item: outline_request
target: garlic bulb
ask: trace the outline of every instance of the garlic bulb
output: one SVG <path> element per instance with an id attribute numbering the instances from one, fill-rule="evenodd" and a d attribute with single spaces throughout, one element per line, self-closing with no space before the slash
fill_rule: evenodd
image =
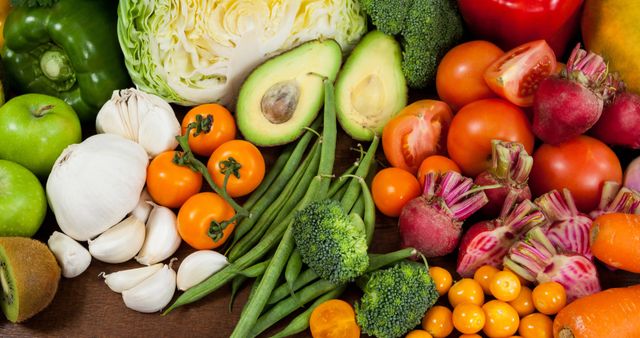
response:
<path id="1" fill-rule="evenodd" d="M 159 311 L 167 305 L 171 301 L 176 289 L 176 274 L 170 265 L 165 264 L 161 269 L 132 288 L 123 291 L 122 296 L 125 304 L 128 308 L 145 313 L 151 313 Z"/>
<path id="2" fill-rule="evenodd" d="M 215 251 L 209 250 L 200 250 L 194 252 L 186 257 L 179 266 L 177 273 L 177 285 L 178 289 L 183 291 L 203 281 L 224 267 L 229 264 L 227 258 L 223 255 Z"/>
<path id="3" fill-rule="evenodd" d="M 105 282 L 112 291 L 119 293 L 134 287 L 158 271 L 163 267 L 163 264 L 160 263 L 149 266 L 124 270 L 108 274 L 102 273 L 99 275 L 103 277 Z"/>
<path id="4" fill-rule="evenodd" d="M 177 230 L 177 221 L 175 213 L 171 209 L 149 202 L 153 207 L 146 224 L 146 236 L 143 247 L 135 258 L 140 264 L 149 265 L 163 261 L 175 253 L 181 242 L 181 238 Z"/>
<path id="5" fill-rule="evenodd" d="M 153 200 L 147 190 L 148 189 L 143 189 L 139 199 L 138 203 L 135 208 L 130 214 L 138 218 L 142 222 L 146 223 L 152 208 L 152 204 L 147 203 Z"/>
<path id="6" fill-rule="evenodd" d="M 61 154 L 56 161 L 46 183 L 46 191 L 50 206 L 62 231 L 75 240 L 84 241 L 96 236 L 120 221 L 135 208 L 146 180 L 147 154 L 140 145 L 117 135 L 109 134 L 99 134 L 90 137 L 81 143 L 68 146 Z"/>
<path id="7" fill-rule="evenodd" d="M 163 99 L 155 95 L 146 93 L 134 88 L 113 91 L 111 99 L 104 104 L 98 113 L 96 120 L 96 128 L 98 133 L 110 133 L 117 134 L 140 144 L 152 158 L 164 151 L 174 149 L 178 144 L 175 137 L 181 135 L 181 127 L 171 106 Z"/>
<path id="8" fill-rule="evenodd" d="M 112 227 L 93 240 L 88 240 L 89 251 L 94 258 L 107 263 L 121 263 L 129 260 L 135 256 L 140 250 L 145 240 L 145 225 L 133 215 L 128 217 L 116 225 Z"/>
<path id="9" fill-rule="evenodd" d="M 79 243 L 68 236 L 58 231 L 54 231 L 48 240 L 48 244 L 49 248 L 57 259 L 58 263 L 61 267 L 62 275 L 67 278 L 72 278 L 77 276 L 84 272 L 90 264 L 91 260 L 91 256 L 88 250 Z"/>

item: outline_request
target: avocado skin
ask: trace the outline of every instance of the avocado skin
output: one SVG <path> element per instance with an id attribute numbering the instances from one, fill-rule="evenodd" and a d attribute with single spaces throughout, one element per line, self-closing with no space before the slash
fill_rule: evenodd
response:
<path id="1" fill-rule="evenodd" d="M 281 54 L 271 58 L 253 70 L 240 88 L 236 109 L 236 119 L 239 130 L 247 140 L 259 146 L 276 146 L 292 142 L 297 139 L 316 117 L 324 102 L 323 76 L 334 82 L 342 62 L 342 52 L 339 44 L 331 39 L 309 41 Z M 287 121 L 279 123 L 275 123 L 264 115 L 261 104 L 263 97 L 283 82 L 297 84 L 298 98 L 295 109 Z"/>
<path id="2" fill-rule="evenodd" d="M 407 85 L 402 69 L 402 52 L 399 43 L 391 36 L 375 30 L 364 36 L 347 59 L 336 81 L 336 111 L 338 120 L 343 129 L 354 139 L 364 141 L 371 141 L 375 135 L 380 136 L 384 125 L 407 105 Z"/>

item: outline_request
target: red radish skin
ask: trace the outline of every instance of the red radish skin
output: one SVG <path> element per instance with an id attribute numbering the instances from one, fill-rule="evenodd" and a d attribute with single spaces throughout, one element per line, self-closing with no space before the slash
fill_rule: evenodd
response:
<path id="1" fill-rule="evenodd" d="M 504 257 L 513 243 L 519 240 L 523 234 L 533 227 L 543 225 L 547 222 L 543 213 L 529 200 L 524 201 L 512 209 L 514 204 L 512 199 L 508 209 L 505 208 L 500 218 L 494 220 L 477 223 L 470 227 L 461 240 L 457 264 L 457 272 L 463 277 L 467 277 L 472 276 L 477 269 L 483 265 L 491 265 L 497 268 L 501 266 Z"/>
<path id="2" fill-rule="evenodd" d="M 484 172 L 476 176 L 475 183 L 480 186 L 489 186 L 502 185 L 499 187 L 485 190 L 485 193 L 489 201 L 480 211 L 483 215 L 492 216 L 499 214 L 506 198 L 510 191 L 516 195 L 516 202 L 520 202 L 526 200 L 531 199 L 532 195 L 528 184 L 521 188 L 505 186 L 503 183 L 495 179 L 493 175 L 488 172 Z"/>
<path id="3" fill-rule="evenodd" d="M 486 195 L 474 185 L 472 180 L 463 176 L 456 172 L 449 171 L 443 174 L 431 172 L 425 176 L 424 190 L 422 195 L 408 202 L 401 212 L 398 225 L 401 236 L 401 247 L 413 247 L 427 257 L 434 257 L 443 256 L 454 251 L 460 238 L 462 222 L 482 207 L 488 201 Z"/>
<path id="4" fill-rule="evenodd" d="M 540 83 L 534 96 L 533 109 L 533 120 L 532 129 L 535 135 L 546 143 L 554 145 L 567 141 L 589 130 L 598 120 L 602 114 L 604 103 L 604 98 L 609 96 L 609 89 L 604 85 L 607 80 L 607 67 L 602 57 L 594 53 L 580 49 L 579 43 L 572 52 L 566 67 L 559 76 L 548 77 Z"/>
<path id="5" fill-rule="evenodd" d="M 607 144 L 611 145 L 627 147 L 634 149 L 640 149 L 640 96 L 636 94 L 628 92 L 623 92 L 616 95 L 612 102 L 605 106 L 601 117 L 591 130 L 592 135 Z"/>

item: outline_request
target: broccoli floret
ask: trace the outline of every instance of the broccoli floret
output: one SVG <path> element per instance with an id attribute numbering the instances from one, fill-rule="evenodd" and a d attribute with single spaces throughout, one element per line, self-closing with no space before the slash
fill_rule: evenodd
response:
<path id="1" fill-rule="evenodd" d="M 413 88 L 422 88 L 432 83 L 435 78 L 438 63 L 447 51 L 451 48 L 463 37 L 463 23 L 454 0 L 365 0 L 363 4 L 363 9 L 371 18 L 372 22 L 376 28 L 387 34 L 398 35 L 403 49 L 403 72 L 409 86 Z"/>
<path id="2" fill-rule="evenodd" d="M 11 5 L 14 7 L 49 7 L 53 5 L 59 1 L 57 0 L 11 0 Z"/>
<path id="3" fill-rule="evenodd" d="M 433 281 L 424 265 L 412 262 L 402 262 L 390 268 L 373 272 L 370 276 L 363 289 L 364 293 L 359 303 L 355 303 L 356 318 L 359 325 L 364 333 L 381 338 L 391 338 L 400 337 L 420 323 L 427 310 L 434 305 L 438 298 L 438 294 Z"/>
<path id="4" fill-rule="evenodd" d="M 346 214 L 339 202 L 332 200 L 322 200 L 310 204 L 296 214 L 293 225 L 293 234 L 296 245 L 302 257 L 302 261 L 306 264 L 322 278 L 337 284 L 342 284 L 353 280 L 363 274 L 369 266 L 365 228 Z"/>

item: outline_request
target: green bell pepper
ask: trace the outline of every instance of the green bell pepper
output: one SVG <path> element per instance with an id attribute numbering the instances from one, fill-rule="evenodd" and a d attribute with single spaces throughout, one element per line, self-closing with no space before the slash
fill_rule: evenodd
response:
<path id="1" fill-rule="evenodd" d="M 4 27 L 5 44 L 1 51 L 2 61 L 9 85 L 18 91 L 40 93 L 58 97 L 70 104 L 83 122 L 95 122 L 95 118 L 100 108 L 111 96 L 113 91 L 129 87 L 131 81 L 125 67 L 123 56 L 117 38 L 117 1 L 105 0 L 61 0 L 51 7 L 19 7 L 11 10 Z"/>

